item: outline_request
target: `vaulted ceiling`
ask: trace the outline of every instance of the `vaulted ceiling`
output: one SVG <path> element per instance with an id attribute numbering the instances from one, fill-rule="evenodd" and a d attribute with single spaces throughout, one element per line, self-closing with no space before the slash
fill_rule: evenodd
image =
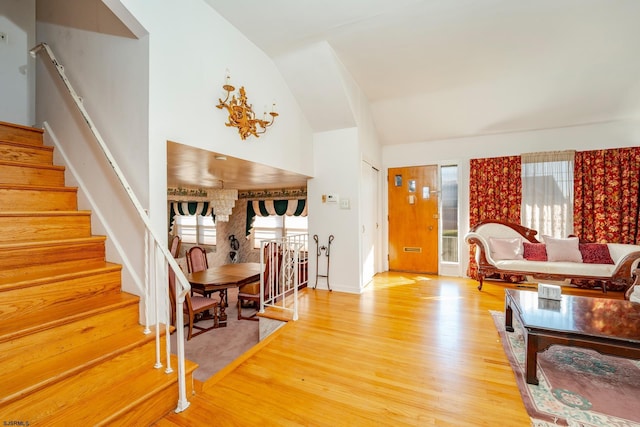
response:
<path id="1" fill-rule="evenodd" d="M 330 58 L 320 46 L 327 45 L 369 99 L 381 144 L 422 142 L 477 135 L 570 126 L 638 117 L 640 106 L 640 0 L 333 0 L 311 1 L 283 0 L 204 0 L 274 59 L 316 131 L 332 130 L 350 123 L 338 96 L 333 95 L 334 103 L 325 99 L 340 90 L 339 83 L 329 81 L 326 72 Z"/>
<path id="2" fill-rule="evenodd" d="M 204 0 L 273 59 L 302 108 L 313 130 L 318 132 L 356 126 L 338 69 L 346 70 L 368 99 L 380 142 L 385 145 L 422 142 L 441 143 L 452 138 L 572 126 L 640 117 L 640 0 L 333 0 L 311 1 L 287 0 Z M 206 159 L 208 169 L 199 169 L 200 176 L 185 177 L 169 174 L 169 181 L 182 179 L 183 184 L 203 182 L 230 177 L 229 166 L 250 170 L 258 166 L 265 178 L 252 183 L 248 172 L 241 181 L 223 179 L 230 185 L 242 189 L 279 187 L 279 179 L 285 184 L 304 183 L 306 178 L 235 159 L 227 164 L 227 173 L 213 153 L 184 153 L 201 163 Z"/>

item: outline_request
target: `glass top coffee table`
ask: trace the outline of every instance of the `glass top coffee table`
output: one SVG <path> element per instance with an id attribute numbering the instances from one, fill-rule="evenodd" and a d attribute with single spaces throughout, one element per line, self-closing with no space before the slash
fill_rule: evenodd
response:
<path id="1" fill-rule="evenodd" d="M 624 300 L 619 300 L 563 295 L 559 301 L 538 298 L 538 292 L 507 289 L 505 293 L 505 330 L 513 332 L 513 313 L 522 325 L 526 351 L 525 369 L 527 383 L 537 385 L 537 353 L 545 350 L 553 344 L 581 347 L 595 350 L 601 353 L 636 359 L 640 359 L 640 304 Z"/>

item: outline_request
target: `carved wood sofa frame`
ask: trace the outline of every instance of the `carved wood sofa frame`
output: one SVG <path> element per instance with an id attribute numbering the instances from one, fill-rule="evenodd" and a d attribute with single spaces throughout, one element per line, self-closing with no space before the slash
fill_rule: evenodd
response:
<path id="1" fill-rule="evenodd" d="M 512 229 L 522 236 L 523 238 L 532 243 L 542 243 L 535 238 L 537 231 L 520 225 L 504 221 L 494 220 L 484 220 L 473 227 L 466 238 L 467 243 L 476 245 L 476 252 L 476 259 L 478 266 L 478 290 L 482 290 L 484 278 L 497 273 L 513 275 L 529 276 L 537 280 L 551 280 L 555 281 L 568 279 L 595 280 L 603 281 L 602 291 L 606 294 L 606 281 L 624 282 L 628 285 L 625 291 L 625 298 L 628 299 L 633 289 L 634 285 L 640 282 L 640 278 L 636 275 L 640 272 L 640 268 L 634 269 L 632 275 L 632 269 L 637 260 L 640 259 L 640 251 L 630 253 L 617 263 L 617 267 L 610 276 L 594 276 L 566 273 L 568 274 L 555 274 L 517 270 L 505 270 L 498 267 L 488 261 L 486 254 L 487 249 L 484 245 L 483 242 L 472 235 L 483 225 L 492 223 L 495 224 L 501 224 Z"/>

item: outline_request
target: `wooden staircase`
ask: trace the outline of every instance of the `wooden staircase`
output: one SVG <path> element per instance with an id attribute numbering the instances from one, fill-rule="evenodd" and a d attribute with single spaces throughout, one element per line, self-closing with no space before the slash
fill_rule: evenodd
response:
<path id="1" fill-rule="evenodd" d="M 121 292 L 121 266 L 105 261 L 105 236 L 91 236 L 90 212 L 77 210 L 77 189 L 64 186 L 64 168 L 52 164 L 52 147 L 43 146 L 43 130 L 0 122 L 0 420 L 6 425 L 150 425 L 175 408 L 178 400 L 177 363 L 172 361 L 173 373 L 165 374 L 165 367 L 155 370 L 155 333 L 145 335 L 139 321 L 139 297 Z M 187 392 L 192 392 L 192 373 L 197 365 L 187 362 Z"/>

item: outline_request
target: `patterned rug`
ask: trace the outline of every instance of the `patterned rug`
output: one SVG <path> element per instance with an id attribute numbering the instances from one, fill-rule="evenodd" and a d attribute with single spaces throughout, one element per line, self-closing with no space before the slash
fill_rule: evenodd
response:
<path id="1" fill-rule="evenodd" d="M 505 351 L 514 372 L 523 401 L 534 426 L 564 426 L 589 427 L 593 426 L 640 427 L 640 361 L 604 355 L 592 350 L 555 345 L 538 354 L 538 386 L 525 383 L 524 371 L 525 349 L 521 326 L 514 315 L 514 333 L 506 333 L 504 327 L 504 312 L 491 311 Z"/>

